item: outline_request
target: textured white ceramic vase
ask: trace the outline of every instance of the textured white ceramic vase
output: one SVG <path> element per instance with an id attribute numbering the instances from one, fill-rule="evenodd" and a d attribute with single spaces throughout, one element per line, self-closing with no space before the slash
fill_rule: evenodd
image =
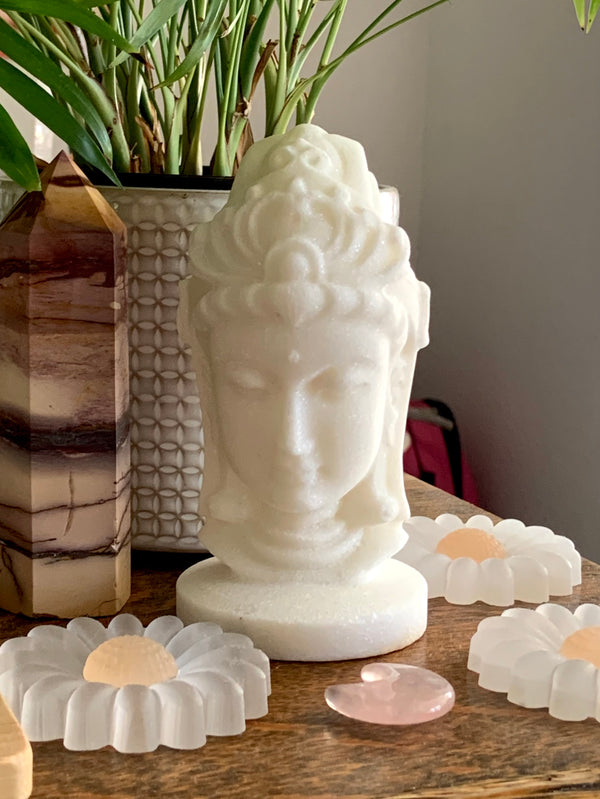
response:
<path id="1" fill-rule="evenodd" d="M 197 534 L 200 523 L 198 508 L 204 461 L 201 414 L 195 376 L 187 347 L 182 344 L 177 333 L 178 283 L 187 272 L 189 235 L 198 223 L 210 220 L 226 201 L 228 191 L 150 189 L 129 187 L 125 189 L 103 187 L 102 191 L 128 228 L 129 287 L 129 340 L 131 387 L 132 527 L 132 546 L 142 549 L 194 551 L 202 550 Z"/>
<path id="2" fill-rule="evenodd" d="M 359 144 L 305 124 L 280 137 L 257 143 L 245 157 L 225 208 L 209 223 L 198 226 L 190 247 L 191 275 L 181 287 L 180 330 L 192 347 L 204 418 L 205 467 L 199 514 L 206 519 L 200 538 L 215 557 L 184 572 L 177 585 L 177 612 L 184 621 L 211 620 L 227 629 L 246 633 L 272 657 L 282 659 L 327 660 L 376 655 L 406 646 L 421 635 L 426 625 L 427 584 L 415 570 L 391 558 L 407 539 L 401 524 L 410 515 L 403 484 L 402 455 L 406 416 L 417 350 L 427 343 L 429 289 L 417 280 L 409 264 L 409 242 L 404 230 L 384 220 L 378 188 Z"/>

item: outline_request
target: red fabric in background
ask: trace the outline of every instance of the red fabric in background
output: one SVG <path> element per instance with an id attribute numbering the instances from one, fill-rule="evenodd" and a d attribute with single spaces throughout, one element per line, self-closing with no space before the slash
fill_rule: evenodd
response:
<path id="1" fill-rule="evenodd" d="M 442 428 L 430 422 L 409 419 L 407 423 L 407 431 L 410 437 L 410 446 L 404 454 L 404 471 L 456 496 L 478 505 L 478 497 L 474 478 L 460 445 L 458 435 L 454 436 L 458 444 L 458 451 L 449 454 L 447 439 Z M 460 470 L 462 486 L 456 485 L 451 464 L 451 456 L 460 463 Z M 411 407 L 424 408 L 430 407 L 428 403 L 420 400 L 411 402 Z"/>

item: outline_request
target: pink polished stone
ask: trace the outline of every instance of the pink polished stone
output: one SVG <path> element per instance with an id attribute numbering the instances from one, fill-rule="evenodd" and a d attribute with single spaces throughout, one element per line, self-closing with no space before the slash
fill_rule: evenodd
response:
<path id="1" fill-rule="evenodd" d="M 441 717 L 451 710 L 456 699 L 452 685 L 444 678 L 432 671 L 417 666 L 379 662 L 366 665 L 361 671 L 362 683 L 345 684 L 328 687 L 325 692 L 325 698 L 328 705 L 340 714 L 358 720 L 377 724 L 400 725 L 409 725 L 422 723 Z"/>

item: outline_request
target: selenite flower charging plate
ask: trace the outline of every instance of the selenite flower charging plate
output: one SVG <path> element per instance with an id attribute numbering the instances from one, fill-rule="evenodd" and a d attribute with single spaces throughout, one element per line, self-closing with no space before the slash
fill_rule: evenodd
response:
<path id="1" fill-rule="evenodd" d="M 267 714 L 267 697 L 270 692 L 269 659 L 244 635 L 225 633 L 214 623 L 197 623 L 186 626 L 175 616 L 158 617 L 145 628 L 135 616 L 122 614 L 114 618 L 106 628 L 96 619 L 85 617 L 72 620 L 65 628 L 53 625 L 34 627 L 26 637 L 10 639 L 0 646 L 0 690 L 31 741 L 45 741 L 63 738 L 66 749 L 91 750 L 111 745 L 120 752 L 149 752 L 162 745 L 178 749 L 195 749 L 205 744 L 207 735 L 237 735 L 245 730 L 245 721 Z"/>
<path id="2" fill-rule="evenodd" d="M 581 558 L 572 541 L 542 526 L 527 526 L 517 519 L 506 519 L 496 524 L 486 515 L 475 515 L 464 522 L 455 514 L 442 514 L 434 520 L 426 517 L 412 517 L 403 524 L 409 540 L 395 557 L 419 570 L 426 577 L 430 598 L 443 597 L 452 604 L 470 604 L 480 600 L 491 605 L 504 606 L 511 605 L 517 600 L 535 603 L 547 601 L 551 595 L 571 595 L 573 587 L 581 583 Z"/>
<path id="3" fill-rule="evenodd" d="M 505 693 L 510 702 L 528 708 L 548 708 L 551 716 L 565 721 L 578 721 L 590 717 L 600 721 L 600 606 L 593 604 L 583 604 L 573 612 L 558 604 L 545 603 L 535 609 L 511 608 L 496 616 L 483 619 L 471 640 L 467 668 L 479 674 L 479 685 L 488 690 Z"/>

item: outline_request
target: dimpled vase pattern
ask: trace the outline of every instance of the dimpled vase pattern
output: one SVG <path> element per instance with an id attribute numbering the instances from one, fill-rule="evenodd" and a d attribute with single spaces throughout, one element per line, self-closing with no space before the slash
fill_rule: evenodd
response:
<path id="1" fill-rule="evenodd" d="M 426 583 L 415 570 L 391 558 L 407 539 L 401 524 L 410 514 L 403 484 L 402 453 L 407 410 L 417 350 L 427 343 L 429 289 L 417 280 L 409 264 L 410 245 L 405 231 L 385 221 L 377 184 L 359 144 L 307 124 L 255 144 L 245 157 L 225 208 L 210 222 L 197 228 L 190 246 L 191 276 L 181 287 L 180 330 L 192 347 L 204 418 L 205 467 L 199 514 L 207 519 L 200 538 L 215 558 L 188 570 L 178 582 L 178 612 L 187 623 L 203 617 L 251 636 L 273 658 L 314 660 L 365 656 L 401 648 L 421 635 L 426 625 Z"/>
<path id="2" fill-rule="evenodd" d="M 102 192 L 128 228 L 129 341 L 130 353 L 132 493 L 132 542 L 136 548 L 164 550 L 203 550 L 196 533 L 199 525 L 198 505 L 204 460 L 201 413 L 195 377 L 188 348 L 180 341 L 177 330 L 178 283 L 186 275 L 190 232 L 197 223 L 211 219 L 227 199 L 227 191 L 187 191 L 103 188 Z"/>

